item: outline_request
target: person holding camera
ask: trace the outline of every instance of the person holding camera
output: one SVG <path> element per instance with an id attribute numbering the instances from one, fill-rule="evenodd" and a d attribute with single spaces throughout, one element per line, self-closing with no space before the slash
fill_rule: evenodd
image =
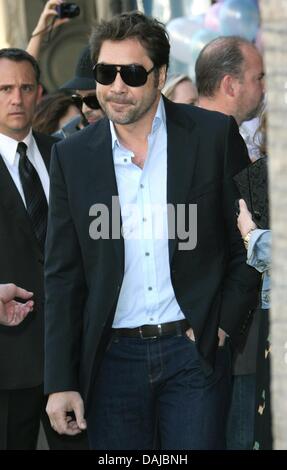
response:
<path id="1" fill-rule="evenodd" d="M 27 46 L 26 51 L 36 59 L 38 59 L 42 43 L 44 38 L 47 33 L 60 26 L 70 21 L 70 18 L 66 17 L 59 17 L 59 8 L 63 4 L 63 0 L 49 0 L 45 5 L 43 11 L 42 11 L 37 24 L 33 32 L 29 42 Z"/>

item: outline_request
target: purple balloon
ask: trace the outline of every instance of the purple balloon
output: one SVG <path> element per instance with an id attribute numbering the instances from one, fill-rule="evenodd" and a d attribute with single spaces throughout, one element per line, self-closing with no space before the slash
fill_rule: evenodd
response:
<path id="1" fill-rule="evenodd" d="M 258 50 L 263 54 L 264 50 L 264 44 L 262 35 L 262 31 L 263 30 L 259 29 L 256 37 L 255 44 Z"/>
<path id="2" fill-rule="evenodd" d="M 222 7 L 222 0 L 220 3 L 216 3 L 210 6 L 206 13 L 204 23 L 204 27 L 216 32 L 220 31 L 220 21 L 219 17 L 220 11 Z"/>

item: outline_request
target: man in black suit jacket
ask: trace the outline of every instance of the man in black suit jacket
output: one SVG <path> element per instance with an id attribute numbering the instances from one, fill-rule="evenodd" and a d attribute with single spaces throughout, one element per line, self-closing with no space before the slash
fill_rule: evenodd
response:
<path id="1" fill-rule="evenodd" d="M 44 339 L 44 315 L 43 310 L 44 298 L 43 275 L 44 254 L 42 245 L 37 237 L 33 218 L 20 174 L 20 163 L 19 142 L 23 142 L 27 149 L 27 155 L 33 172 L 32 195 L 36 210 L 39 203 L 36 192 L 36 185 L 40 190 L 40 195 L 47 207 L 49 184 L 48 174 L 51 149 L 56 140 L 51 137 L 32 132 L 31 123 L 36 103 L 41 93 L 39 82 L 40 70 L 34 58 L 21 49 L 1 49 L 0 54 L 0 189 L 1 193 L 0 204 L 0 274 L 1 282 L 13 282 L 17 285 L 21 285 L 34 292 L 34 311 L 20 324 L 14 328 L 0 325 L 0 449 L 34 449 L 36 445 L 40 420 L 40 413 L 44 414 L 45 402 L 43 391 Z M 46 430 L 50 435 L 49 442 L 54 448 L 53 439 L 59 440 L 59 436 L 46 426 Z M 45 212 L 37 213 L 37 228 L 45 221 Z"/>
<path id="2" fill-rule="evenodd" d="M 262 57 L 255 45 L 243 38 L 234 36 L 216 38 L 205 46 L 200 53 L 195 66 L 196 79 L 199 95 L 199 107 L 213 111 L 217 111 L 233 116 L 239 126 L 258 115 L 263 108 L 264 98 L 264 69 Z M 258 339 L 260 320 L 263 316 L 261 309 L 257 308 L 253 312 L 245 335 L 242 335 L 241 343 L 233 353 L 233 377 L 232 396 L 227 429 L 227 448 L 231 450 L 252 450 L 254 442 L 255 397 Z M 240 126 L 241 135 L 245 138 Z M 257 146 L 253 144 L 252 151 Z M 252 161 L 252 154 L 248 156 Z"/>
<path id="3" fill-rule="evenodd" d="M 98 99 L 108 117 L 54 147 L 51 169 L 51 199 L 47 241 L 46 282 L 46 336 L 45 391 L 50 394 L 47 409 L 52 426 L 60 433 L 76 434 L 87 427 L 91 447 L 97 449 L 150 449 L 156 445 L 163 449 L 224 449 L 226 416 L 230 397 L 230 361 L 229 340 L 239 335 L 257 299 L 258 275 L 246 265 L 246 255 L 234 216 L 234 201 L 238 196 L 232 177 L 249 162 L 245 147 L 233 118 L 185 105 L 176 105 L 160 97 L 168 65 L 169 45 L 163 25 L 137 12 L 117 16 L 96 28 L 91 40 Z M 166 209 L 160 238 L 154 237 L 158 206 Z M 151 236 L 130 236 L 138 230 Z M 75 419 L 68 418 L 67 413 L 73 409 Z M 161 441 L 155 445 L 156 434 Z M 131 205 L 136 211 L 130 216 Z M 194 209 L 197 204 L 197 219 Z"/>

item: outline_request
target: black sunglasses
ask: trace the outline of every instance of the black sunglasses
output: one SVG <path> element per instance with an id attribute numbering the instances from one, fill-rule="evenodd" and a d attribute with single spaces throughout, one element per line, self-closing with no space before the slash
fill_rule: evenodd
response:
<path id="1" fill-rule="evenodd" d="M 139 87 L 144 85 L 147 81 L 148 75 L 155 69 L 155 65 L 148 71 L 141 65 L 134 64 L 126 65 L 111 64 L 97 63 L 93 68 L 94 77 L 97 82 L 103 85 L 108 85 L 112 84 L 115 80 L 118 72 L 120 74 L 121 78 L 126 85 L 133 87 Z"/>
<path id="2" fill-rule="evenodd" d="M 72 94 L 72 99 L 76 106 L 81 110 L 84 102 L 90 109 L 91 109 L 98 110 L 96 109 L 101 109 L 101 107 L 98 101 L 97 96 L 93 94 L 82 97 L 81 95 L 74 94 L 73 96 Z"/>

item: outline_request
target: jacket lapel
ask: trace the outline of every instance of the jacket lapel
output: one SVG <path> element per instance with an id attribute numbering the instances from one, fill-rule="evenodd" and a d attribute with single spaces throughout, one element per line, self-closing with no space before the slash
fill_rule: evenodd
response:
<path id="1" fill-rule="evenodd" d="M 165 105 L 167 121 L 167 203 L 172 205 L 175 209 L 175 214 L 178 214 L 176 209 L 178 204 L 186 204 L 189 191 L 191 187 L 194 169 L 196 160 L 198 145 L 198 136 L 195 125 L 187 113 L 183 112 L 181 107 L 165 99 Z M 171 263 L 176 246 L 178 242 L 177 233 L 175 233 L 175 237 L 170 238 L 169 243 L 169 255 Z M 172 221 L 169 217 L 169 229 L 171 226 Z"/>
<path id="2" fill-rule="evenodd" d="M 167 203 L 172 205 L 176 208 L 177 204 L 186 204 L 189 190 L 191 186 L 197 152 L 198 142 L 198 137 L 195 125 L 189 117 L 187 113 L 183 113 L 180 107 L 164 99 L 167 119 Z M 111 136 L 108 119 L 102 119 L 98 124 L 97 135 L 95 139 L 91 139 L 88 143 L 90 155 L 92 156 L 92 162 L 90 166 L 90 177 L 95 185 L 95 180 L 100 184 L 105 181 L 109 186 L 110 197 L 119 195 L 116 180 L 113 158 Z M 124 244 L 122 236 L 113 240 L 113 245 L 121 267 L 124 267 Z M 171 262 L 178 241 L 176 237 L 169 240 L 169 254 Z M 99 175 L 101 175 L 101 179 L 99 182 Z"/>
<path id="3" fill-rule="evenodd" d="M 29 218 L 24 204 L 22 199 L 16 186 L 1 156 L 0 157 L 0 186 L 2 195 L 6 195 L 2 197 L 0 203 L 11 216 L 15 221 L 15 225 L 26 234 L 31 241 L 31 243 L 37 247 L 39 246 L 36 238 Z M 40 246 L 39 248 L 39 254 L 41 253 Z"/>
<path id="4" fill-rule="evenodd" d="M 113 219 L 121 226 L 116 228 L 120 237 L 113 237 L 112 239 L 115 252 L 118 259 L 120 268 L 124 270 L 124 241 L 121 234 L 121 229 L 122 223 L 120 216 L 119 221 L 111 211 L 113 198 L 118 201 L 118 192 L 113 157 L 110 127 L 108 119 L 104 118 L 97 123 L 97 133 L 95 137 L 90 139 L 88 143 L 89 153 L 91 156 L 91 161 L 89 164 L 89 185 L 94 188 L 94 191 L 106 193 L 108 200 L 108 204 L 110 208 L 110 215 L 109 219 L 110 223 L 110 237 L 112 237 L 112 233 Z M 120 210 L 118 205 L 119 215 L 120 215 Z"/>

